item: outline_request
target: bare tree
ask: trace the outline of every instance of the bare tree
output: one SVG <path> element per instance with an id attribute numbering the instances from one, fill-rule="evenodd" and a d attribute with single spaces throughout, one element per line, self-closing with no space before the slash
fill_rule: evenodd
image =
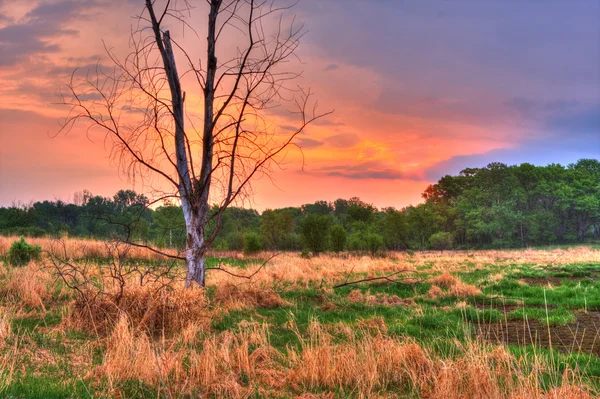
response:
<path id="1" fill-rule="evenodd" d="M 68 132 L 79 119 L 105 131 L 112 146 L 112 155 L 132 180 L 139 176 L 151 182 L 159 176 L 172 190 L 154 190 L 163 197 L 178 197 L 184 214 L 187 236 L 185 256 L 187 288 L 194 282 L 203 287 L 205 283 L 205 254 L 221 228 L 223 213 L 227 207 L 252 195 L 250 181 L 258 175 L 268 175 L 279 165 L 293 141 L 309 124 L 329 113 L 317 113 L 317 103 L 311 99 L 311 93 L 293 85 L 299 73 L 282 69 L 296 58 L 295 53 L 305 29 L 287 16 L 290 5 L 278 7 L 272 0 L 206 0 L 208 7 L 206 60 L 195 62 L 182 43 L 174 39 L 166 27 L 170 23 L 175 23 L 195 33 L 187 17 L 193 8 L 189 2 L 165 0 L 160 8 L 153 0 L 145 0 L 144 12 L 138 17 L 139 26 L 131 35 L 131 54 L 121 59 L 107 48 L 107 52 L 114 66 L 109 70 L 101 65 L 83 77 L 74 72 L 64 102 L 72 108 L 62 128 Z M 202 90 L 202 114 L 197 116 L 186 107 L 183 82 L 196 85 Z M 298 125 L 292 130 L 288 126 L 282 134 L 269 116 L 276 107 L 287 109 Z M 225 37 L 240 39 L 236 52 L 224 62 L 217 60 L 217 48 Z M 179 74 L 176 64 L 176 55 L 185 65 L 185 71 Z"/>

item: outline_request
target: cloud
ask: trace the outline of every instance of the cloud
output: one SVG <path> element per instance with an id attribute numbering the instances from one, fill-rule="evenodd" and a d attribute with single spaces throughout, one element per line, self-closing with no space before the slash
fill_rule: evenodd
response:
<path id="1" fill-rule="evenodd" d="M 323 167 L 314 172 L 326 176 L 339 177 L 356 180 L 370 179 L 375 180 L 412 180 L 419 181 L 423 179 L 415 173 L 408 173 L 399 169 L 393 168 L 380 161 L 369 161 L 356 164 L 340 165 L 336 165 Z"/>
<path id="2" fill-rule="evenodd" d="M 521 97 L 515 97 L 505 101 L 504 105 L 510 109 L 514 110 L 523 117 L 529 119 L 538 119 L 549 115 L 564 114 L 578 109 L 583 105 L 581 101 L 565 99 L 547 100 L 538 100 Z"/>
<path id="3" fill-rule="evenodd" d="M 296 144 L 300 146 L 302 148 L 310 149 L 319 147 L 323 145 L 323 142 L 315 140 L 308 138 L 301 137 L 296 140 Z"/>
<path id="4" fill-rule="evenodd" d="M 338 69 L 340 67 L 336 64 L 329 64 L 323 69 L 326 71 L 333 71 Z"/>
<path id="5" fill-rule="evenodd" d="M 327 137 L 323 139 L 326 144 L 331 147 L 336 148 L 348 148 L 352 147 L 356 145 L 361 141 L 358 135 L 351 133 L 342 133 Z"/>
<path id="6" fill-rule="evenodd" d="M 497 161 L 512 165 L 526 162 L 538 165 L 545 165 L 551 163 L 559 163 L 564 165 L 575 162 L 579 159 L 584 158 L 600 159 L 600 104 L 593 104 L 585 106 L 580 106 L 577 112 L 568 112 L 563 115 L 548 117 L 538 128 L 541 132 L 533 138 L 517 144 L 512 148 L 499 149 L 478 154 L 456 156 L 435 164 L 425 170 L 425 177 L 431 181 L 435 181 L 447 174 L 455 175 L 465 168 L 470 167 L 484 167 L 491 162 Z M 567 108 L 571 110 L 572 106 L 568 104 Z"/>
<path id="7" fill-rule="evenodd" d="M 76 36 L 78 31 L 67 27 L 68 23 L 76 17 L 81 17 L 81 12 L 92 5 L 94 1 L 60 1 L 58 2 L 41 4 L 29 11 L 21 21 L 4 27 L 0 31 L 0 67 L 10 67 L 30 59 L 30 57 L 59 52 L 61 47 L 50 40 L 63 36 Z"/>
<path id="8" fill-rule="evenodd" d="M 315 125 L 327 127 L 335 127 L 346 126 L 346 124 L 341 122 L 332 121 L 329 117 L 324 117 L 326 118 L 320 118 L 314 121 L 313 124 Z"/>
<path id="9" fill-rule="evenodd" d="M 579 112 L 559 115 L 554 115 L 548 119 L 544 126 L 552 132 L 555 132 L 568 138 L 585 138 L 593 140 L 596 143 L 600 143 L 600 103 L 578 108 Z M 600 147 L 598 149 L 600 156 Z"/>

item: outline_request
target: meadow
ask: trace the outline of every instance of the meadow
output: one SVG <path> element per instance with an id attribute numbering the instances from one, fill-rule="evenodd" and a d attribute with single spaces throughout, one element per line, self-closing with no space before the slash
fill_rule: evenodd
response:
<path id="1" fill-rule="evenodd" d="M 206 289 L 183 289 L 183 268 L 175 263 L 169 266 L 157 255 L 138 248 L 114 247 L 101 242 L 71 239 L 61 242 L 43 238 L 27 239 L 45 250 L 41 260 L 13 268 L 6 259 L 8 249 L 17 236 L 0 239 L 0 256 L 4 258 L 0 271 L 0 397 L 17 398 L 443 398 L 592 398 L 600 395 L 600 249 L 588 246 L 520 250 L 392 252 L 369 256 L 353 253 L 304 257 L 299 253 L 262 253 L 249 257 L 237 252 L 214 252 L 208 259 L 209 265 L 227 270 L 210 270 Z"/>

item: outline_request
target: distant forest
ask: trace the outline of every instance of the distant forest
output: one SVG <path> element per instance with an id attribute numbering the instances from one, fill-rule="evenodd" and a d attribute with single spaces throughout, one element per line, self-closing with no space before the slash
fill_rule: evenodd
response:
<path id="1" fill-rule="evenodd" d="M 257 251 L 261 250 L 303 250 L 312 252 L 349 250 L 358 251 L 443 249 L 490 248 L 512 248 L 556 244 L 581 243 L 600 240 L 600 161 L 592 159 L 584 159 L 565 167 L 560 165 L 536 166 L 527 163 L 511 166 L 494 162 L 483 168 L 467 168 L 455 176 L 446 175 L 423 192 L 424 203 L 399 209 L 389 208 L 379 209 L 356 198 L 317 202 L 300 206 L 266 210 L 260 214 L 255 210 L 232 207 L 226 211 L 221 231 L 213 245 L 213 249 Z M 118 238 L 144 242 L 163 247 L 185 248 L 185 229 L 183 215 L 179 206 L 169 205 L 151 209 L 147 197 L 129 190 L 121 190 L 111 199 L 83 191 L 76 196 L 75 204 L 58 201 L 36 202 L 29 206 L 14 206 L 0 209 L 0 234 L 31 236 L 71 236 L 101 239 Z"/>

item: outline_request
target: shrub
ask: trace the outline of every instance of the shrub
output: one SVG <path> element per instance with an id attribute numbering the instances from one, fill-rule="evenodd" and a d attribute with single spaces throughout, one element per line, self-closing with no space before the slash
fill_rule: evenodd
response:
<path id="1" fill-rule="evenodd" d="M 347 234 L 345 230 L 341 224 L 336 224 L 331 228 L 330 232 L 331 248 L 334 252 L 338 253 L 344 250 L 346 245 L 347 238 Z"/>
<path id="2" fill-rule="evenodd" d="M 32 246 L 25 241 L 24 237 L 21 237 L 20 241 L 14 241 L 9 249 L 8 254 L 10 264 L 16 267 L 23 266 L 33 260 L 39 260 L 41 255 L 41 250 L 40 246 L 36 245 Z"/>
<path id="3" fill-rule="evenodd" d="M 433 249 L 442 251 L 447 249 L 451 249 L 453 244 L 453 237 L 451 233 L 447 232 L 438 232 L 430 236 L 430 244 Z"/>
<path id="4" fill-rule="evenodd" d="M 262 242 L 259 235 L 256 233 L 250 232 L 252 233 L 247 233 L 244 237 L 244 254 L 249 255 L 259 253 L 262 249 Z"/>

